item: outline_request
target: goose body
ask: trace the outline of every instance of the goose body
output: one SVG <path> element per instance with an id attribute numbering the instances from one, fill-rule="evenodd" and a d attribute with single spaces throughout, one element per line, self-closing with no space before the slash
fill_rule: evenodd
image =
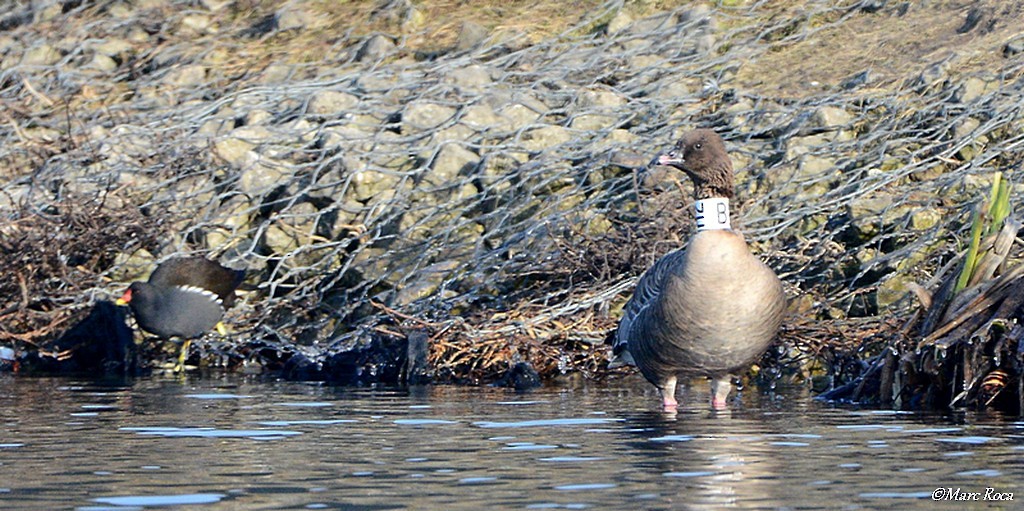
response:
<path id="1" fill-rule="evenodd" d="M 731 377 L 757 360 L 775 338 L 787 304 L 781 283 L 773 271 L 751 253 L 742 235 L 732 230 L 728 218 L 728 200 L 732 195 L 732 168 L 720 137 L 709 130 L 697 130 L 684 136 L 674 150 L 658 161 L 684 170 L 694 181 L 698 207 L 698 226 L 706 204 L 725 204 L 725 220 L 709 222 L 694 235 L 685 248 L 669 253 L 657 261 L 639 280 L 633 296 L 627 304 L 615 338 L 613 351 L 618 359 L 635 364 L 646 378 L 660 390 L 664 408 L 673 410 L 677 405 L 675 389 L 679 377 L 707 376 L 711 379 L 713 408 L 723 408 L 731 386 Z"/>

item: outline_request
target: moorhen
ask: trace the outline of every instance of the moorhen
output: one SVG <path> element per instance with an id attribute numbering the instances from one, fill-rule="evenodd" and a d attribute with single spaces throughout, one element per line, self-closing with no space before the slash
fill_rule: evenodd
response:
<path id="1" fill-rule="evenodd" d="M 751 253 L 742 235 L 732 229 L 729 214 L 729 199 L 733 197 L 733 168 L 721 137 L 711 130 L 700 129 L 686 133 L 671 151 L 658 157 L 656 163 L 680 169 L 694 182 L 697 231 L 687 246 L 663 256 L 640 278 L 633 296 L 627 303 L 614 340 L 612 366 L 629 363 L 635 364 L 646 378 L 660 390 L 664 410 L 675 410 L 678 405 L 675 394 L 678 377 L 710 377 L 713 409 L 725 408 L 733 374 L 747 368 L 763 354 L 777 333 L 787 305 L 781 281 L 772 270 Z"/>
<path id="2" fill-rule="evenodd" d="M 116 304 L 129 306 L 142 329 L 161 338 L 168 339 L 177 338 L 184 341 L 174 372 L 182 370 L 192 339 L 198 337 L 215 328 L 224 336 L 226 331 L 220 321 L 225 309 L 234 303 L 234 292 L 244 279 L 245 271 L 223 267 L 216 262 L 200 257 L 179 257 L 160 264 L 146 282 L 133 282 Z"/>

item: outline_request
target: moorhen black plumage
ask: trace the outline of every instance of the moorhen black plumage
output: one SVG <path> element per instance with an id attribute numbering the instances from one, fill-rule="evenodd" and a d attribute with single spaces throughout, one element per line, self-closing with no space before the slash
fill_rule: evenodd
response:
<path id="1" fill-rule="evenodd" d="M 220 321 L 225 310 L 234 303 L 234 292 L 244 279 L 245 271 L 223 267 L 214 261 L 199 257 L 181 257 L 166 261 L 157 267 L 146 282 L 134 282 L 116 303 L 130 307 L 140 328 L 161 338 L 167 339 L 178 338 L 184 341 L 175 371 L 180 371 L 184 366 L 191 340 L 215 328 L 223 335 L 226 331 Z"/>

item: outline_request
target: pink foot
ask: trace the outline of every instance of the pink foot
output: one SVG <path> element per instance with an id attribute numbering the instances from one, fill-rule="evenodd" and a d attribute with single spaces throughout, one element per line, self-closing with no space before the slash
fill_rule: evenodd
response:
<path id="1" fill-rule="evenodd" d="M 674 397 L 670 396 L 665 396 L 663 399 L 663 410 L 666 411 L 673 411 L 671 412 L 677 411 L 678 407 L 678 402 Z"/>

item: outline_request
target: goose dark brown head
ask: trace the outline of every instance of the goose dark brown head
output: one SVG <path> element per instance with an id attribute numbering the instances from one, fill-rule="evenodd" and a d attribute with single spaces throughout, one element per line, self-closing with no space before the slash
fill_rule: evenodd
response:
<path id="1" fill-rule="evenodd" d="M 699 200 L 717 197 L 732 199 L 734 193 L 733 186 L 733 168 L 721 137 L 710 129 L 697 129 L 684 134 L 676 144 L 673 149 L 657 158 L 655 163 L 673 167 L 685 172 L 695 184 L 695 198 Z"/>

